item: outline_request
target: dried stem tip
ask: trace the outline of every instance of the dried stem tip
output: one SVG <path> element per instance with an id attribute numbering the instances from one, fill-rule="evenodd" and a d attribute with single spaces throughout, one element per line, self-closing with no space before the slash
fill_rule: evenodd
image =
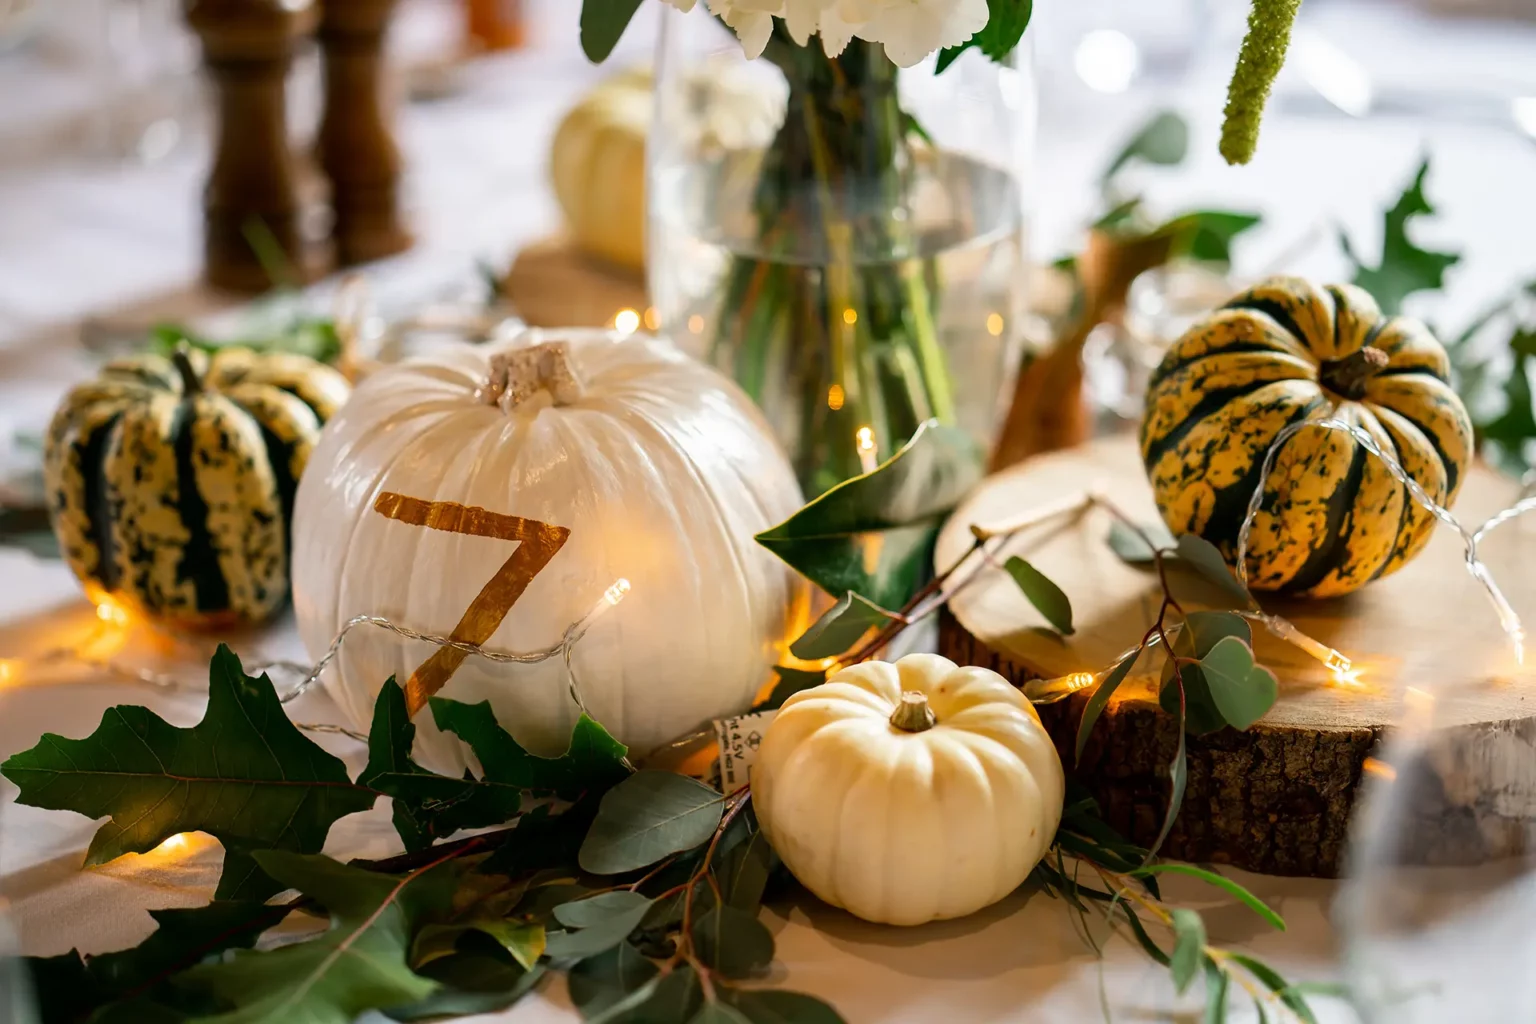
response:
<path id="1" fill-rule="evenodd" d="M 936 718 L 929 705 L 925 694 L 917 691 L 905 691 L 889 720 L 892 726 L 905 732 L 918 733 L 932 728 L 936 723 Z"/>
<path id="2" fill-rule="evenodd" d="M 1247 31 L 1229 87 L 1219 150 L 1229 164 L 1247 164 L 1255 152 L 1264 108 L 1274 81 L 1284 63 L 1293 25 L 1302 0 L 1252 0 Z"/>

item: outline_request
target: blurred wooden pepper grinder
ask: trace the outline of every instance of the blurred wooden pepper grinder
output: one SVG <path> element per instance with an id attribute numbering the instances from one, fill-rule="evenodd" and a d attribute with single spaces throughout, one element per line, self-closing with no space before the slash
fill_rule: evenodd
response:
<path id="1" fill-rule="evenodd" d="M 318 141 L 319 159 L 331 182 L 337 259 L 344 265 L 373 261 L 408 249 L 413 240 L 401 221 L 398 197 L 403 161 L 390 128 L 390 104 L 386 98 L 384 44 L 387 27 L 397 0 L 328 0 L 318 32 L 324 55 L 326 100 Z"/>
<path id="2" fill-rule="evenodd" d="M 465 5 L 466 31 L 469 47 L 473 51 L 497 51 L 519 47 L 525 42 L 523 0 L 463 0 Z"/>
<path id="3" fill-rule="evenodd" d="M 304 239 L 296 164 L 287 137 L 285 81 L 298 42 L 313 33 L 320 13 L 312 0 L 186 0 L 186 20 L 201 40 L 205 66 L 216 88 L 219 126 L 214 160 L 205 189 L 205 276 L 212 285 L 245 292 L 262 292 L 278 282 L 271 280 L 271 262 L 281 260 L 284 272 L 303 281 L 313 280 L 325 271 L 324 249 Z"/>

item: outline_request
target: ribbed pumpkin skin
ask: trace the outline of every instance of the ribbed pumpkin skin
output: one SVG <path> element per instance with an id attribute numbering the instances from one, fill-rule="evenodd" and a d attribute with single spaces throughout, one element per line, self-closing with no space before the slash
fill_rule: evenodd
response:
<path id="1" fill-rule="evenodd" d="M 96 379 L 73 388 L 52 419 L 45 446 L 45 476 L 55 532 L 71 569 L 92 594 L 109 594 L 150 615 L 181 627 L 208 628 L 266 620 L 282 607 L 288 592 L 288 530 L 297 483 L 324 421 L 346 400 L 351 386 L 337 371 L 297 354 L 261 355 L 245 348 L 229 348 L 210 359 L 198 351 L 186 355 L 202 386 L 190 392 L 173 361 L 153 354 L 113 360 Z"/>
<path id="2" fill-rule="evenodd" d="M 1281 430 L 1290 423 L 1329 414 L 1363 428 L 1442 506 L 1453 501 L 1472 453 L 1473 432 L 1466 410 L 1448 383 L 1449 363 L 1445 352 L 1421 323 L 1403 317 L 1383 317 L 1371 296 L 1354 286 L 1317 287 L 1298 277 L 1264 280 L 1196 324 L 1169 351 L 1151 380 L 1140 437 L 1142 454 L 1162 517 L 1174 533 L 1195 533 L 1217 545 L 1231 564 L 1235 559 L 1237 535 L 1268 450 Z M 1306 428 L 1285 444 L 1265 482 L 1265 497 L 1248 542 L 1247 567 L 1252 588 L 1319 597 L 1344 594 L 1399 569 L 1428 542 L 1435 520 L 1414 502 L 1381 462 L 1343 432 Z M 1337 363 L 1369 346 L 1386 354 L 1386 366 L 1361 384 L 1352 399 L 1322 383 L 1335 378 Z"/>

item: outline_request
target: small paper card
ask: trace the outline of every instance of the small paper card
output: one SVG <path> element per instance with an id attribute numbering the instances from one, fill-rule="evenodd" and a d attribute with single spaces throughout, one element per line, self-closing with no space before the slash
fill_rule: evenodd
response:
<path id="1" fill-rule="evenodd" d="M 721 789 L 727 796 L 748 784 L 750 768 L 755 762 L 760 744 L 768 725 L 777 714 L 777 710 L 769 710 L 716 721 L 714 723 L 720 747 Z"/>

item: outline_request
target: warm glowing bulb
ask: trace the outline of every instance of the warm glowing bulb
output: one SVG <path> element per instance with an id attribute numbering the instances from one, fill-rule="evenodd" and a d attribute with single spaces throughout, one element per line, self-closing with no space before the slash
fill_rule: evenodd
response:
<path id="1" fill-rule="evenodd" d="M 169 854 L 181 852 L 189 846 L 189 838 L 187 833 L 179 833 L 169 837 L 156 847 L 156 852 Z"/>
<path id="2" fill-rule="evenodd" d="M 128 614 L 123 607 L 110 598 L 102 598 L 98 603 L 96 609 L 97 617 L 102 621 L 118 627 L 125 627 L 128 621 Z"/>
<path id="3" fill-rule="evenodd" d="M 859 427 L 856 433 L 856 439 L 858 447 L 861 452 L 868 451 L 873 451 L 875 447 L 875 442 L 872 428 L 868 425 Z"/>
<path id="4" fill-rule="evenodd" d="M 1389 781 L 1396 779 L 1397 774 L 1394 768 L 1389 764 L 1372 757 L 1367 757 L 1362 764 L 1362 768 L 1366 773 L 1371 774 Z"/>
<path id="5" fill-rule="evenodd" d="M 605 591 L 604 599 L 610 606 L 614 606 L 624 599 L 631 589 L 631 582 L 626 578 L 620 578 Z"/>
<path id="6" fill-rule="evenodd" d="M 1083 689 L 1093 684 L 1096 678 L 1093 673 L 1085 672 L 1074 672 L 1062 678 L 1061 685 L 1066 689 L 1073 692 Z"/>
<path id="7" fill-rule="evenodd" d="M 647 329 L 653 331 L 657 330 L 659 326 L 659 316 L 655 307 L 647 307 L 644 314 L 643 320 Z"/>
<path id="8" fill-rule="evenodd" d="M 0 659 L 0 688 L 16 681 L 20 675 L 20 662 L 13 659 Z"/>
<path id="9" fill-rule="evenodd" d="M 845 308 L 842 315 L 844 323 L 851 326 L 857 323 L 858 318 L 858 314 L 856 310 L 851 308 Z"/>
<path id="10" fill-rule="evenodd" d="M 837 384 L 833 384 L 828 391 L 827 403 L 829 410 L 836 411 L 842 409 L 845 401 L 845 393 L 843 387 Z"/>
<path id="11" fill-rule="evenodd" d="M 691 333 L 698 334 L 702 333 L 704 329 L 704 318 L 700 315 L 695 314 L 689 317 L 687 324 L 688 329 Z"/>
<path id="12" fill-rule="evenodd" d="M 1004 325 L 1004 318 L 999 314 L 994 312 L 988 315 L 986 322 L 986 329 L 990 336 L 997 337 L 1003 333 Z"/>
<path id="13" fill-rule="evenodd" d="M 614 318 L 614 328 L 622 334 L 628 335 L 637 330 L 641 321 L 640 314 L 633 309 L 626 308 L 619 311 Z"/>
<path id="14" fill-rule="evenodd" d="M 1332 685 L 1348 688 L 1361 688 L 1363 684 L 1360 677 L 1361 673 L 1359 669 L 1347 668 L 1332 668 Z M 1349 663 L 1345 659 L 1346 666 Z"/>

